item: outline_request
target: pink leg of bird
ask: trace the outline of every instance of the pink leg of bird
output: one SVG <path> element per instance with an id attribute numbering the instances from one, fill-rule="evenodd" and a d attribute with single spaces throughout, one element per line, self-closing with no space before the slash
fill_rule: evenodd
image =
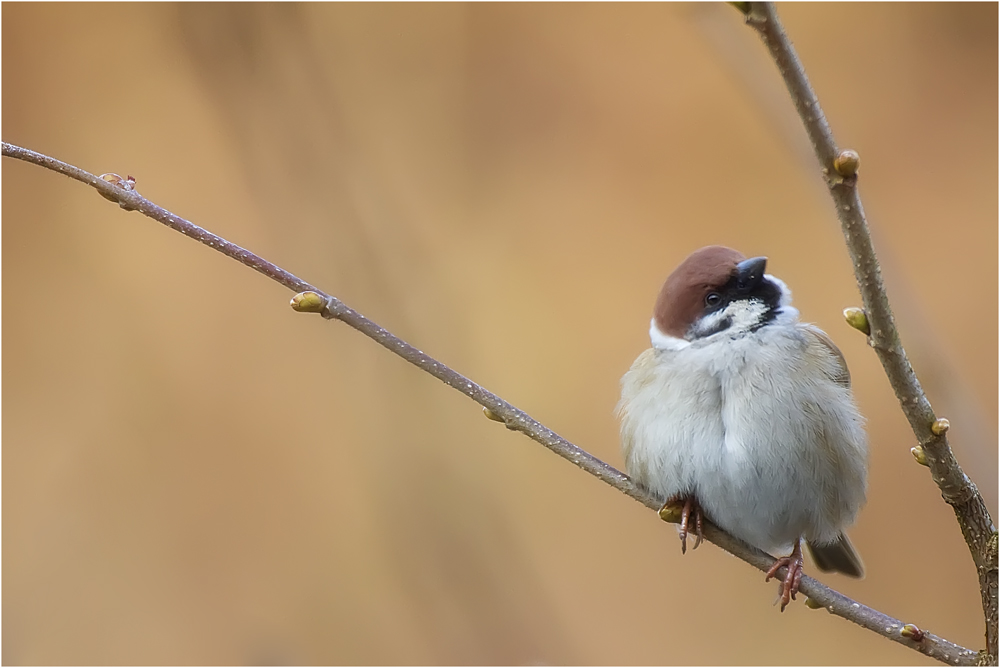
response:
<path id="1" fill-rule="evenodd" d="M 680 531 L 679 531 L 682 547 L 682 554 L 686 554 L 686 543 L 689 530 L 693 527 L 696 539 L 692 549 L 696 549 L 703 541 L 703 513 L 696 499 L 693 496 L 683 497 L 683 505 L 681 513 Z M 674 497 L 664 504 L 663 509 L 681 503 L 682 497 Z"/>
<path id="2" fill-rule="evenodd" d="M 765 581 L 769 581 L 781 567 L 787 567 L 787 571 L 779 590 L 782 613 L 790 600 L 794 600 L 798 592 L 802 574 L 803 557 L 801 547 L 801 539 L 796 543 L 791 555 L 777 559 L 773 565 L 766 574 Z"/>

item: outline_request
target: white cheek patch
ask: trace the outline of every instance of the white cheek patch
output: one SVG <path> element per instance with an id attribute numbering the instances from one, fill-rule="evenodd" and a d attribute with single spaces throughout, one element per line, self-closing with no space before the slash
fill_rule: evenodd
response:
<path id="1" fill-rule="evenodd" d="M 765 274 L 764 279 L 770 282 L 778 288 L 780 295 L 778 308 L 790 306 L 792 299 L 792 293 L 785 283 L 780 279 L 770 274 Z"/>
<path id="2" fill-rule="evenodd" d="M 778 307 L 775 312 L 775 322 L 779 324 L 788 324 L 796 322 L 799 316 L 798 310 L 791 306 L 792 294 L 790 290 L 782 280 L 770 274 L 765 274 L 764 278 L 776 285 L 779 291 L 780 295 Z"/>
<path id="3" fill-rule="evenodd" d="M 685 340 L 665 334 L 656 326 L 655 318 L 652 318 L 649 332 L 652 346 L 653 348 L 663 350 L 679 350 L 689 346 L 689 342 Z"/>

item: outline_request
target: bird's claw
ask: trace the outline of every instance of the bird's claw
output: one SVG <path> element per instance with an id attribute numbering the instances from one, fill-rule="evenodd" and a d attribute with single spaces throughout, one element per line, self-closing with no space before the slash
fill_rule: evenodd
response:
<path id="1" fill-rule="evenodd" d="M 688 531 L 693 528 L 696 538 L 692 549 L 696 549 L 703 541 L 703 514 L 700 506 L 693 496 L 683 497 L 683 504 L 680 511 L 680 525 L 679 532 L 682 549 L 682 554 L 686 554 Z M 660 512 L 661 516 L 664 516 L 664 510 L 681 504 L 682 498 L 673 498 L 663 505 Z"/>
<path id="2" fill-rule="evenodd" d="M 801 580 L 803 574 L 802 570 L 803 560 L 801 549 L 801 543 L 797 542 L 790 556 L 778 558 L 766 574 L 765 581 L 769 581 L 783 567 L 788 567 L 784 578 L 779 587 L 779 598 L 782 612 L 791 600 L 795 600 L 796 594 L 798 593 Z"/>

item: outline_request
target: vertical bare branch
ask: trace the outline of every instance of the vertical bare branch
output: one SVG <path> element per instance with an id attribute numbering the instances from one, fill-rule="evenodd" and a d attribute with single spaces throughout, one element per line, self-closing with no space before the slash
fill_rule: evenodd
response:
<path id="1" fill-rule="evenodd" d="M 857 187 L 857 154 L 838 150 L 829 125 L 795 51 L 779 21 L 773 3 L 732 3 L 745 14 L 747 23 L 758 32 L 776 63 L 808 134 L 835 205 L 853 264 L 869 326 L 869 343 L 874 349 L 916 437 L 932 476 L 945 501 L 951 505 L 977 568 L 986 623 L 986 661 L 995 664 L 997 660 L 998 594 L 997 532 L 981 494 L 959 465 L 947 441 L 947 422 L 936 417 L 901 344 L 888 299 Z"/>

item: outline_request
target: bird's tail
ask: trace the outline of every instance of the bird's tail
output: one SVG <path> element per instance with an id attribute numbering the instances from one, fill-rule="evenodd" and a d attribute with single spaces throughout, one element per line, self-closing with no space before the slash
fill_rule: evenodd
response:
<path id="1" fill-rule="evenodd" d="M 856 578 L 864 578 L 864 567 L 860 557 L 845 533 L 841 533 L 835 542 L 823 545 L 818 545 L 807 542 L 807 548 L 819 570 L 825 572 L 838 572 Z"/>

